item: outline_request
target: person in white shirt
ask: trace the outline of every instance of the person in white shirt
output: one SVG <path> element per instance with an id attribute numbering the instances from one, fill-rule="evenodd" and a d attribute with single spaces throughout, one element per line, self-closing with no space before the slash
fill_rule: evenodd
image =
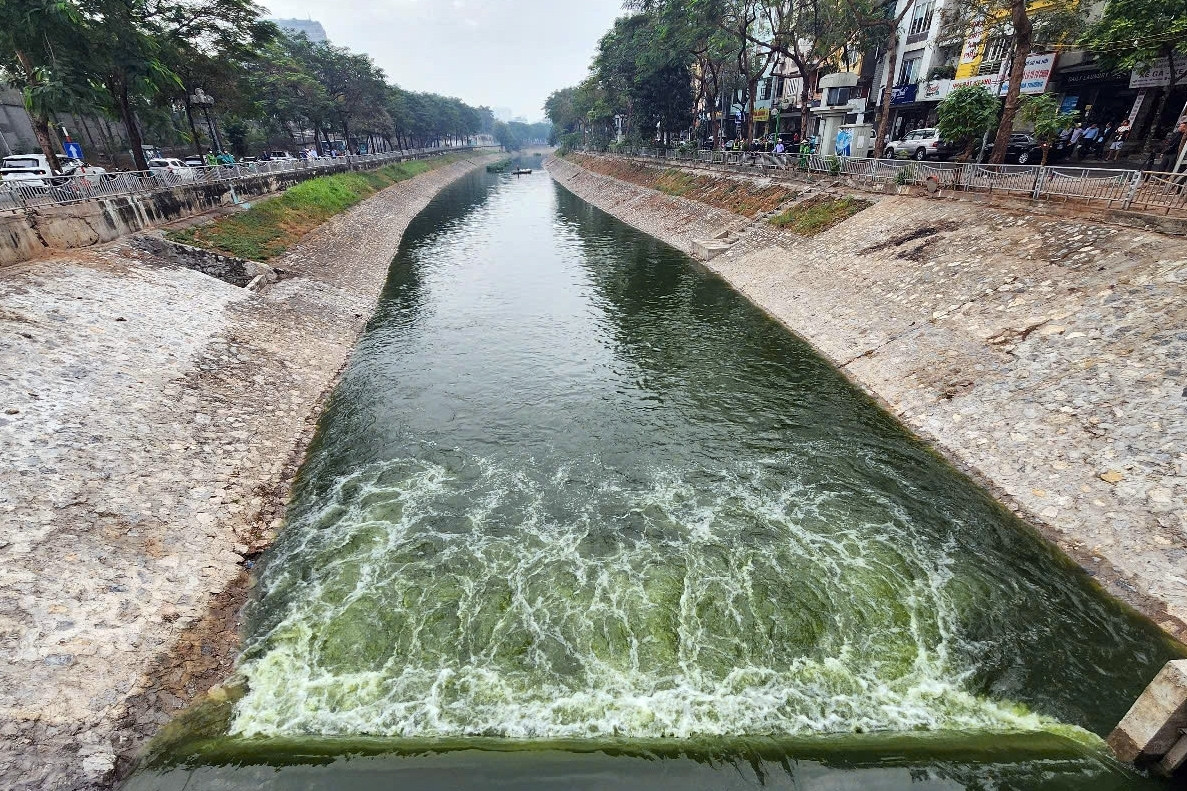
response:
<path id="1" fill-rule="evenodd" d="M 1116 129 L 1111 143 L 1109 144 L 1108 151 L 1105 157 L 1106 161 L 1112 160 L 1117 161 L 1120 157 L 1122 148 L 1129 135 L 1131 128 L 1130 124 L 1128 120 L 1123 120 L 1121 124 Z"/>

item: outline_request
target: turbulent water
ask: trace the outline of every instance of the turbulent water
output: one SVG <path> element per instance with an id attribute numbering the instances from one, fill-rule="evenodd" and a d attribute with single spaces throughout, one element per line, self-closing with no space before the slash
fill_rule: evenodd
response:
<path id="1" fill-rule="evenodd" d="M 445 192 L 410 228 L 377 313 L 331 406 L 301 477 L 288 526 L 266 562 L 240 670 L 248 685 L 229 726 L 234 737 L 491 737 L 540 740 L 797 737 L 878 732 L 1056 732 L 1089 742 L 1107 731 L 1173 650 L 1151 627 L 1111 602 L 1011 516 L 909 436 L 808 348 L 686 257 L 592 209 L 538 173 L 526 178 L 477 175 Z"/>

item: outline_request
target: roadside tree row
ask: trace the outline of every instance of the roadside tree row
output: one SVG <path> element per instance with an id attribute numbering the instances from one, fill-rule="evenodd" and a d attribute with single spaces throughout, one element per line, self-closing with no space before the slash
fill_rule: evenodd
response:
<path id="1" fill-rule="evenodd" d="M 987 98 L 959 94 L 947 115 L 953 118 L 957 106 L 973 115 L 960 120 L 966 126 L 987 121 L 994 162 L 1002 161 L 1016 123 L 1024 124 L 1049 138 L 1078 117 L 1028 95 L 1027 57 L 1039 53 L 1087 53 L 1088 61 L 1109 74 L 1169 61 L 1169 84 L 1159 92 L 1147 143 L 1155 143 L 1156 125 L 1174 91 L 1187 80 L 1187 0 L 1107 0 L 1102 5 L 1079 0 L 700 0 L 626 0 L 627 15 L 618 19 L 600 41 L 586 80 L 553 93 L 545 107 L 558 139 L 603 147 L 614 141 L 668 145 L 682 141 L 720 146 L 725 124 L 732 123 L 736 137 L 753 141 L 763 113 L 754 111 L 757 100 L 770 103 L 770 82 L 778 79 L 784 114 L 799 135 L 812 135 L 813 110 L 825 99 L 817 81 L 833 72 L 859 72 L 866 84 L 857 98 L 867 98 L 876 156 L 889 138 L 890 108 L 902 101 L 895 91 L 934 79 L 952 81 L 958 64 L 966 71 L 980 61 L 1002 64 L 981 86 Z M 915 62 L 899 62 L 910 44 L 918 56 L 923 38 L 947 60 L 924 75 L 914 71 Z M 981 125 L 975 137 L 956 140 L 968 149 L 987 129 Z"/>
<path id="2" fill-rule="evenodd" d="M 204 113 L 202 94 L 216 96 L 218 119 L 209 146 L 217 145 L 219 134 L 241 156 L 249 147 L 311 139 L 322 154 L 334 137 L 346 148 L 375 150 L 423 146 L 493 132 L 494 116 L 486 107 L 472 107 L 455 98 L 406 90 L 390 82 L 369 56 L 327 43 L 313 43 L 302 35 L 288 35 L 263 18 L 264 8 L 245 0 L 0 0 L 0 78 L 21 90 L 43 152 L 59 151 L 51 121 L 56 113 L 100 114 L 123 122 L 137 170 L 147 168 L 144 145 L 147 129 L 153 136 L 181 134 L 200 155 L 203 151 Z"/>

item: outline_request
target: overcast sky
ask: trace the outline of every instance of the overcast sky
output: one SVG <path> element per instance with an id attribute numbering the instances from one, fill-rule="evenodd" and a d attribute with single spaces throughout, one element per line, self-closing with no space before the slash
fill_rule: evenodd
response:
<path id="1" fill-rule="evenodd" d="M 597 42 L 621 12 L 621 0 L 331 0 L 259 0 L 275 18 L 311 18 L 322 23 L 331 42 L 370 54 L 392 81 L 405 88 L 456 96 L 473 105 L 507 108 L 533 122 L 543 118 L 542 103 L 552 91 L 578 82 L 585 76 Z"/>

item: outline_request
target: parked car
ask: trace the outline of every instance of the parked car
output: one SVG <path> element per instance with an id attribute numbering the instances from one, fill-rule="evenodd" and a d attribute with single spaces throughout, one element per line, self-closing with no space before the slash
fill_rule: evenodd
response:
<path id="1" fill-rule="evenodd" d="M 1042 161 L 1043 149 L 1042 145 L 1032 134 L 1015 132 L 1011 134 L 1004 162 L 1022 165 L 1038 165 Z M 1062 157 L 1065 153 L 1061 144 L 1057 143 L 1052 147 L 1048 160 L 1055 161 Z M 993 154 L 994 144 L 991 140 L 985 147 L 982 161 L 987 161 Z"/>
<path id="2" fill-rule="evenodd" d="M 292 161 L 297 159 L 290 153 L 286 151 L 270 151 L 267 155 L 267 159 L 274 161 L 280 160 L 281 161 L 287 160 Z"/>
<path id="3" fill-rule="evenodd" d="M 183 164 L 189 167 L 196 168 L 205 167 L 206 165 L 205 158 L 197 155 L 190 155 L 183 160 Z"/>
<path id="4" fill-rule="evenodd" d="M 57 162 L 62 178 L 52 177 L 47 158 L 42 154 L 29 154 L 5 157 L 0 165 L 0 180 L 7 182 L 18 182 L 25 187 L 38 187 L 59 186 L 70 181 L 67 177 L 82 176 L 88 183 L 95 184 L 105 177 L 107 170 L 98 166 L 89 166 L 80 160 L 58 155 Z"/>
<path id="5" fill-rule="evenodd" d="M 193 182 L 198 177 L 195 169 L 185 164 L 182 160 L 174 158 L 149 159 L 148 165 L 152 174 L 169 183 Z"/>
<path id="6" fill-rule="evenodd" d="M 922 128 L 910 132 L 898 140 L 889 142 L 884 149 L 884 157 L 889 158 L 909 158 L 919 161 L 930 159 L 943 160 L 950 156 L 952 152 L 952 148 L 949 142 L 940 139 L 937 128 Z"/>

